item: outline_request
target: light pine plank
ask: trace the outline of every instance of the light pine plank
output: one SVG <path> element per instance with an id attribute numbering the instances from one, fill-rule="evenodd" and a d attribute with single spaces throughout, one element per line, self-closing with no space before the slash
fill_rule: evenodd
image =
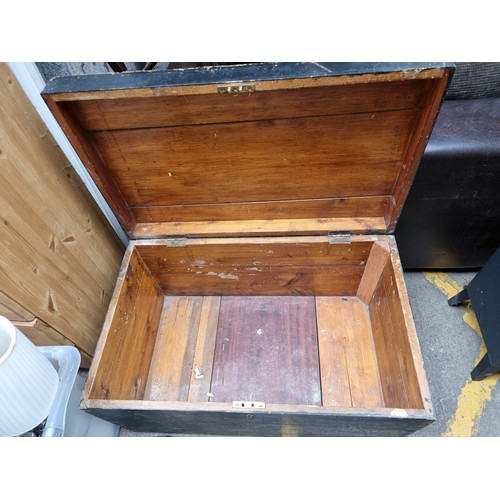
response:
<path id="1" fill-rule="evenodd" d="M 316 297 L 316 308 L 318 331 L 318 342 L 323 406 L 352 406 L 351 393 L 349 383 L 349 376 L 343 336 L 340 332 L 342 327 L 343 316 L 341 308 L 338 304 L 343 299 L 336 297 Z"/>
<path id="2" fill-rule="evenodd" d="M 215 346 L 219 316 L 221 297 L 214 297 L 208 296 L 202 298 L 199 326 L 195 353 L 192 367 L 188 401 L 200 402 L 209 400 L 209 396 L 213 364 L 214 360 Z"/>
<path id="3" fill-rule="evenodd" d="M 199 326 L 202 301 L 202 297 L 165 297 L 163 310 L 145 392 L 145 399 L 169 401 L 186 401 L 188 397 Z"/>
<path id="4" fill-rule="evenodd" d="M 387 243 L 377 242 L 373 244 L 371 249 L 359 287 L 356 295 L 361 301 L 368 305 L 372 298 L 383 271 L 385 264 L 389 258 L 389 247 Z"/>
<path id="5" fill-rule="evenodd" d="M 379 374 L 368 309 L 360 300 L 354 297 L 317 297 L 316 302 L 319 334 L 320 342 L 319 346 L 320 352 L 321 372 L 326 371 L 322 380 L 323 404 L 331 403 L 338 404 L 337 399 L 341 402 L 347 402 L 347 387 L 349 388 L 351 405 L 355 407 L 383 407 L 384 403 Z M 333 370 L 327 365 L 329 361 L 333 361 Z M 348 381 L 344 380 L 347 371 Z M 331 352 L 338 349 L 336 353 Z M 333 387 L 328 384 L 333 383 Z"/>
<path id="6" fill-rule="evenodd" d="M 0 258 L 1 288 L 11 299 L 87 353 L 93 354 L 123 254 L 123 247 L 88 195 L 27 97 L 5 63 L 0 63 L 0 184 L 3 190 L 0 199 L 0 222 L 3 230 L 0 245 Z"/>
<path id="7" fill-rule="evenodd" d="M 11 299 L 4 293 L 0 290 L 0 315 L 5 317 L 11 321 L 19 321 L 28 322 L 34 320 L 35 316 L 17 303 Z"/>

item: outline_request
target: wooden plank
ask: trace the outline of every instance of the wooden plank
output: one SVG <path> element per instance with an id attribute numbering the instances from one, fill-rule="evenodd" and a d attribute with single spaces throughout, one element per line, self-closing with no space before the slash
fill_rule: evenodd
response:
<path id="1" fill-rule="evenodd" d="M 423 403 L 408 338 L 405 320 L 392 266 L 390 259 L 386 264 L 377 288 L 369 305 L 378 362 L 382 382 L 382 388 L 386 406 L 398 408 L 423 408 Z"/>
<path id="2" fill-rule="evenodd" d="M 2 188 L 0 210 L 3 235 L 0 245 L 0 272 L 2 276 L 2 291 L 18 304 L 89 354 L 93 353 L 116 277 L 123 251 L 122 245 L 75 176 L 66 159 L 51 137 L 39 116 L 6 64 L 0 65 L 0 135 L 2 139 L 0 158 L 0 184 Z"/>
<path id="3" fill-rule="evenodd" d="M 451 74 L 451 70 L 444 70 L 443 76 L 439 79 L 434 80 L 431 87 L 433 91 L 428 93 L 425 101 L 422 105 L 422 110 L 415 125 L 398 177 L 394 187 L 394 202 L 386 217 L 388 228 L 388 232 L 393 232 L 402 210 L 405 201 L 407 197 L 417 170 L 439 111 Z"/>
<path id="4" fill-rule="evenodd" d="M 209 396 L 214 357 L 221 297 L 203 297 L 202 302 L 200 316 L 200 321 L 198 331 L 198 336 L 191 375 L 191 379 L 188 398 L 188 401 L 209 401 Z M 200 372 L 195 372 L 197 368 Z"/>
<path id="5" fill-rule="evenodd" d="M 228 269 L 222 266 L 220 272 L 208 270 L 206 272 L 200 271 L 177 272 L 173 274 L 169 272 L 163 272 L 156 275 L 157 280 L 164 293 L 170 295 L 277 295 L 355 295 L 363 273 L 363 268 L 359 266 L 334 266 L 316 267 L 270 266 L 261 272 L 249 269 Z"/>
<path id="6" fill-rule="evenodd" d="M 356 196 L 377 196 L 391 194 L 413 125 L 415 113 L 412 109 L 388 112 L 239 123 L 100 132 L 91 133 L 91 138 L 129 206 L 166 205 L 282 200 L 295 200 L 299 192 L 302 199 Z"/>
<path id="7" fill-rule="evenodd" d="M 214 237 L 227 236 L 249 236 L 256 235 L 260 236 L 291 235 L 310 235 L 325 234 L 329 232 L 344 231 L 361 234 L 376 233 L 384 233 L 386 229 L 385 219 L 381 217 L 367 217 L 363 218 L 341 218 L 264 220 L 230 221 L 152 223 L 137 224 L 134 229 L 134 238 L 159 238 L 173 236 L 186 236 L 195 237 L 210 236 Z"/>
<path id="8" fill-rule="evenodd" d="M 395 238 L 391 236 L 387 238 L 390 249 L 390 257 L 394 273 L 395 283 L 399 297 L 403 316 L 405 324 L 406 335 L 413 360 L 413 365 L 418 383 L 418 390 L 413 388 L 414 399 L 414 406 L 419 409 L 422 404 L 429 416 L 433 416 L 434 412 L 432 403 L 421 351 L 407 292 L 404 279 L 402 265 L 400 260 Z M 417 395 L 420 394 L 420 399 Z"/>
<path id="9" fill-rule="evenodd" d="M 349 382 L 348 361 L 345 353 L 343 336 L 334 332 L 342 326 L 345 319 L 342 314 L 341 301 L 341 297 L 329 297 L 327 301 L 324 297 L 316 297 L 316 306 L 319 356 L 321 379 L 322 401 L 323 406 L 352 406 L 351 392 Z"/>
<path id="10" fill-rule="evenodd" d="M 35 318 L 31 321 L 13 321 L 13 324 L 33 343 L 38 346 L 74 346 L 74 344 L 58 332 L 38 319 Z M 90 356 L 79 348 L 81 359 L 80 368 L 84 369 L 88 369 L 92 360 L 91 356 Z"/>
<path id="11" fill-rule="evenodd" d="M 163 312 L 145 392 L 144 399 L 161 400 L 186 401 L 188 397 L 199 326 L 202 301 L 200 297 L 165 297 Z"/>
<path id="12" fill-rule="evenodd" d="M 254 268 L 249 270 L 261 272 L 264 267 L 273 265 L 297 267 L 304 266 L 365 266 L 373 245 L 372 241 L 366 241 L 360 240 L 349 243 L 329 244 L 326 236 L 322 240 L 293 238 L 218 239 L 206 238 L 203 245 L 201 240 L 188 240 L 184 246 L 169 246 L 166 240 L 163 245 L 149 245 L 147 241 L 136 247 L 150 270 L 155 274 L 164 271 L 186 270 L 203 271 L 208 271 L 215 266 L 225 266 L 228 273 L 233 267 Z"/>
<path id="13" fill-rule="evenodd" d="M 80 158 L 84 163 L 86 168 L 115 215 L 125 231 L 130 233 L 135 223 L 135 221 L 126 201 L 116 184 L 116 180 L 109 175 L 107 167 L 103 164 L 102 159 L 98 151 L 96 151 L 91 141 L 89 141 L 87 135 L 76 118 L 66 112 L 64 108 L 57 105 L 50 95 L 44 95 L 45 102 L 58 122 L 68 139 Z"/>
<path id="14" fill-rule="evenodd" d="M 105 342 L 99 355 L 98 366 L 102 368 L 92 374 L 90 394 L 94 397 L 105 399 L 139 399 L 143 397 L 163 304 L 163 295 L 158 288 L 154 279 L 136 251 L 130 254 L 130 261 L 119 285 L 119 295 L 114 297 L 116 304 L 112 305 L 112 318 L 105 326 Z"/>
<path id="15" fill-rule="evenodd" d="M 419 106 L 429 84 L 426 79 L 388 82 L 384 85 L 375 82 L 337 87 L 326 86 L 258 91 L 250 93 L 230 95 L 214 93 L 193 95 L 179 95 L 139 97 L 124 97 L 116 99 L 104 99 L 73 101 L 66 104 L 73 114 L 78 116 L 86 130 L 95 131 L 174 126 L 193 124 L 219 123 L 282 118 L 383 111 L 415 108 Z"/>
<path id="16" fill-rule="evenodd" d="M 386 263 L 389 258 L 389 247 L 387 243 L 383 242 L 377 242 L 372 245 L 369 257 L 366 263 L 365 271 L 359 285 L 359 286 L 356 296 L 367 305 L 370 303 L 383 271 Z"/>
<path id="17" fill-rule="evenodd" d="M 317 297 L 316 302 L 319 337 L 319 346 L 322 380 L 323 405 L 350 405 L 356 407 L 383 407 L 384 403 L 368 308 L 357 297 Z"/>
<path id="18" fill-rule="evenodd" d="M 176 85 L 168 82 L 164 73 L 159 73 L 156 78 L 148 75 L 146 80 L 143 74 L 135 72 L 128 75 L 118 81 L 103 75 L 79 78 L 78 81 L 73 81 L 69 89 L 67 78 L 48 83 L 48 88 L 43 95 L 49 94 L 56 102 L 82 100 L 110 99 L 165 96 L 172 95 L 184 95 L 217 94 L 220 83 L 204 83 Z M 319 76 L 312 78 L 309 72 L 306 77 L 278 79 L 272 78 L 268 80 L 252 81 L 257 92 L 269 90 L 291 89 L 299 87 L 310 89 L 316 87 L 354 85 L 375 82 L 385 85 L 389 82 L 405 80 L 429 80 L 442 78 L 445 70 L 441 68 L 420 68 L 403 70 L 395 68 L 386 72 L 373 73 L 374 68 L 368 68 L 361 74 L 354 74 Z"/>
<path id="19" fill-rule="evenodd" d="M 377 217 L 384 217 L 389 207 L 390 196 L 371 196 L 367 197 L 335 198 L 316 200 L 282 201 L 276 202 L 232 203 L 168 206 L 130 207 L 138 223 L 166 222 L 235 221 L 251 220 L 290 219 L 352 218 L 361 219 Z"/>
<path id="20" fill-rule="evenodd" d="M 220 402 L 242 401 L 262 401 L 266 403 L 276 403 L 321 405 L 321 395 L 315 313 L 313 297 L 222 297 L 221 302 L 211 389 L 213 396 L 212 400 Z"/>
<path id="21" fill-rule="evenodd" d="M 197 240 L 191 241 L 184 246 L 138 245 L 138 250 L 165 294 L 178 295 L 355 295 L 364 271 L 364 267 L 373 243 L 369 241 L 356 241 L 349 244 L 329 244 L 326 238 L 321 241 L 305 241 L 284 239 L 229 240 L 203 244 Z"/>
<path id="22" fill-rule="evenodd" d="M 35 316 L 9 297 L 4 293 L 0 290 L 0 315 L 5 317 L 11 321 L 23 321 L 28 322 L 34 320 Z"/>

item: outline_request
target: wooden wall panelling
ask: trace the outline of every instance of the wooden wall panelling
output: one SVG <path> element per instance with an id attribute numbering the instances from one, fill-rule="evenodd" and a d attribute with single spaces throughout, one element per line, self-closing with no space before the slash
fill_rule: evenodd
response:
<path id="1" fill-rule="evenodd" d="M 0 288 L 2 292 L 31 313 L 42 322 L 62 335 L 89 356 L 93 354 L 124 250 L 122 245 L 84 188 L 78 182 L 68 161 L 56 145 L 37 113 L 6 64 L 0 64 L 0 183 L 2 190 L 0 197 Z"/>

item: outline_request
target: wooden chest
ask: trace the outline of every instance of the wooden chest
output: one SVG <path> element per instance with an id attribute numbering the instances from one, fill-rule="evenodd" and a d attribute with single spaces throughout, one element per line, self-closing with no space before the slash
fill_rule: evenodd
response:
<path id="1" fill-rule="evenodd" d="M 393 232 L 440 105 L 452 69 L 442 64 L 263 64 L 62 78 L 49 83 L 43 96 L 131 239 L 122 265 L 80 406 L 86 411 L 132 430 L 178 434 L 335 436 L 340 435 L 403 435 L 417 430 L 435 419 Z"/>

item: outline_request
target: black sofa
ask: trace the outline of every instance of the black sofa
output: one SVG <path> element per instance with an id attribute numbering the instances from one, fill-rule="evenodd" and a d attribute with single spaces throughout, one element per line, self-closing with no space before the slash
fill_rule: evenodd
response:
<path id="1" fill-rule="evenodd" d="M 500 245 L 500 63 L 456 63 L 456 69 L 403 210 L 395 232 L 403 267 L 407 269 L 474 269 L 482 267 Z"/>

